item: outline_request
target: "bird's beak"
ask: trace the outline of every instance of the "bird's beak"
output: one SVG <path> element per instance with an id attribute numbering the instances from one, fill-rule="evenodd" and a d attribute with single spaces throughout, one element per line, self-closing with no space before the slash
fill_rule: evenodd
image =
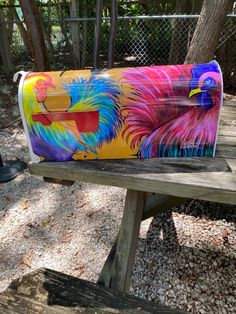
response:
<path id="1" fill-rule="evenodd" d="M 189 94 L 189 97 L 191 97 L 196 94 L 200 93 L 203 91 L 199 88 L 195 88 L 197 89 L 192 89 Z"/>

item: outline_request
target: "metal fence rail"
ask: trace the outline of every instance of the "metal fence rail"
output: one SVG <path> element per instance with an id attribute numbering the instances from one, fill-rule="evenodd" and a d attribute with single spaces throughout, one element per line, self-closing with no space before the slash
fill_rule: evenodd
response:
<path id="1" fill-rule="evenodd" d="M 183 63 L 198 19 L 199 15 L 162 15 L 160 16 L 123 16 L 118 17 L 118 23 L 116 40 L 115 59 L 114 67 L 151 65 Z M 236 15 L 230 14 L 227 17 L 224 29 L 222 30 L 215 55 L 215 58 L 219 61 L 224 72 L 224 79 L 225 83 L 229 88 L 236 86 L 236 22 Z M 79 23 L 80 27 L 80 34 L 82 67 L 93 67 L 94 32 L 95 22 L 95 18 L 65 18 L 64 21 L 66 25 L 69 38 L 71 23 Z M 110 23 L 110 17 L 104 17 L 102 21 L 102 27 L 99 58 L 100 56 L 99 64 L 100 68 L 107 68 L 108 47 Z M 60 29 L 59 20 L 55 19 L 50 21 L 53 26 L 52 41 L 55 48 L 62 51 L 64 46 L 64 39 Z M 63 59 L 67 67 L 71 67 L 71 57 L 68 53 Z M 14 45 L 21 45 L 21 39 L 18 33 L 18 42 Z M 10 21 L 4 21 L 9 23 Z"/>
<path id="2" fill-rule="evenodd" d="M 135 66 L 183 63 L 198 19 L 199 15 L 165 15 L 163 16 L 144 16 L 118 17 L 118 27 L 116 40 L 115 61 L 114 67 Z M 224 28 L 221 32 L 215 55 L 215 57 L 220 63 L 224 73 L 225 86 L 232 87 L 235 85 L 236 57 L 236 15 L 229 14 L 227 17 Z M 83 33 L 82 24 L 86 21 L 87 25 L 85 66 L 92 66 L 93 45 L 94 27 L 95 19 L 91 18 L 87 19 L 73 19 L 81 24 L 81 34 Z M 108 41 L 109 36 L 110 18 L 103 18 L 100 51 L 100 67 L 103 68 L 107 67 Z M 71 19 L 65 19 L 69 27 Z"/>

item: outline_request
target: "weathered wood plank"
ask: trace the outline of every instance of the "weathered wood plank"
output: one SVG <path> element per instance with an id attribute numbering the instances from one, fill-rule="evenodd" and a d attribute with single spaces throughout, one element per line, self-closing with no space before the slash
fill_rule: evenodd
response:
<path id="1" fill-rule="evenodd" d="M 236 146 L 234 145 L 229 145 L 219 144 L 216 149 L 216 155 L 221 155 L 224 159 L 225 157 L 227 161 L 228 158 L 235 158 L 236 156 Z"/>
<path id="2" fill-rule="evenodd" d="M 217 156 L 221 156 L 220 155 L 227 160 L 229 158 L 235 158 L 236 154 L 236 144 L 235 146 L 231 145 L 232 146 L 219 143 L 219 145 L 217 147 L 216 152 Z"/>
<path id="3" fill-rule="evenodd" d="M 189 200 L 186 198 L 181 198 L 173 196 L 156 194 L 152 196 L 147 198 L 145 204 L 142 220 L 144 220 L 154 216 L 163 211 L 171 208 L 181 204 Z"/>
<path id="4" fill-rule="evenodd" d="M 85 313 L 95 313 L 99 314 L 112 313 L 138 313 L 142 314 L 147 313 L 155 313 L 166 314 L 177 313 L 181 314 L 181 311 L 170 309 L 164 306 L 160 305 L 106 288 L 97 285 L 62 273 L 47 269 L 41 269 L 28 274 L 23 277 L 12 282 L 8 288 L 0 297 L 0 313 L 8 314 L 12 313 L 17 314 L 54 314 L 59 313 L 64 314 L 84 312 Z"/>
<path id="5" fill-rule="evenodd" d="M 219 133 L 223 131 L 223 132 L 231 130 L 232 131 L 232 135 L 230 136 L 235 136 L 236 132 L 235 134 L 236 120 L 232 120 L 232 117 L 231 120 L 227 117 L 228 118 L 223 119 L 220 125 L 219 132 Z"/>
<path id="6" fill-rule="evenodd" d="M 132 270 L 135 257 L 136 247 L 139 233 L 140 225 L 142 218 L 145 198 L 145 194 L 146 193 L 132 190 L 127 190 L 126 198 L 123 216 L 120 229 L 117 241 L 117 245 L 112 248 L 116 250 L 110 253 L 97 282 L 107 287 L 113 288 L 119 291 L 126 292 L 130 291 L 129 290 Z"/>
<path id="7" fill-rule="evenodd" d="M 236 170 L 236 158 L 232 159 L 227 159 L 228 165 L 230 166 L 231 170 L 234 174 L 235 176 Z"/>
<path id="8" fill-rule="evenodd" d="M 222 111 L 227 110 L 227 108 L 231 108 L 233 110 L 235 109 L 236 111 L 236 104 L 235 100 L 224 100 L 223 102 Z"/>
<path id="9" fill-rule="evenodd" d="M 236 112 L 235 112 L 232 110 L 227 109 L 227 110 L 224 111 L 221 115 L 220 121 L 220 125 L 221 127 L 225 125 L 225 124 L 228 125 L 233 125 L 235 124 Z"/>
<path id="10" fill-rule="evenodd" d="M 142 221 L 149 218 L 164 210 L 168 209 L 182 203 L 188 199 L 178 198 L 174 197 L 165 195 L 155 195 L 148 197 L 146 200 L 142 217 Z M 119 232 L 118 235 L 115 240 L 110 251 L 102 270 L 102 274 L 100 276 L 98 280 L 98 283 L 105 285 L 105 284 L 109 285 L 110 281 L 113 264 L 116 255 L 119 236 Z"/>
<path id="11" fill-rule="evenodd" d="M 70 186 L 74 184 L 74 181 L 66 180 L 64 180 L 52 178 L 43 177 L 44 181 L 48 183 L 59 184 L 59 185 Z"/>
<path id="12" fill-rule="evenodd" d="M 231 101 L 225 101 L 223 107 L 216 154 L 217 158 L 177 159 L 125 160 L 112 160 L 86 161 L 62 163 L 43 163 L 30 165 L 30 170 L 32 174 L 54 178 L 76 181 L 77 180 L 94 183 L 118 186 L 137 190 L 157 193 L 162 194 L 169 194 L 176 197 L 201 199 L 211 201 L 226 202 L 236 204 L 236 177 L 234 172 L 230 172 L 227 162 L 228 157 L 231 161 L 236 158 L 236 129 L 234 123 L 234 118 L 236 114 L 236 103 Z"/>
<path id="13" fill-rule="evenodd" d="M 224 104 L 222 108 L 220 120 L 219 134 L 223 132 L 225 128 L 230 127 L 232 131 L 234 131 L 234 127 L 232 127 L 236 125 L 236 102 L 224 102 Z"/>
<path id="14" fill-rule="evenodd" d="M 156 193 L 173 195 L 179 197 L 199 199 L 236 204 L 235 191 L 236 193 L 236 176 L 231 171 L 225 159 L 223 158 L 202 158 L 198 159 L 158 159 L 136 160 L 98 160 L 84 161 L 47 163 L 33 164 L 29 166 L 31 174 L 74 181 L 78 180 L 98 184 L 103 184 Z"/>
<path id="15" fill-rule="evenodd" d="M 109 284 L 111 279 L 111 275 L 113 266 L 113 262 L 115 258 L 117 250 L 117 246 L 119 237 L 119 231 L 118 234 L 112 246 L 104 264 L 98 279 L 97 281 L 97 285 L 98 284 L 106 287 L 110 285 Z"/>
<path id="16" fill-rule="evenodd" d="M 235 127 L 225 125 L 221 127 L 219 131 L 219 135 L 227 136 L 231 136 L 236 137 L 236 127 L 234 126 Z"/>
<path id="17" fill-rule="evenodd" d="M 220 124 L 223 125 L 225 123 L 234 124 L 235 122 L 236 114 L 236 110 L 232 110 L 227 108 L 224 112 L 222 112 L 220 120 Z"/>
<path id="18" fill-rule="evenodd" d="M 233 100 L 224 100 L 223 103 L 223 108 L 222 109 L 226 108 L 224 107 L 229 107 L 236 108 L 236 102 Z"/>
<path id="19" fill-rule="evenodd" d="M 232 145 L 236 146 L 236 136 L 227 136 L 221 135 L 219 134 L 217 142 L 217 145 L 226 145 L 230 147 Z"/>
<path id="20" fill-rule="evenodd" d="M 235 121 L 236 113 L 236 106 L 234 107 L 226 107 L 222 110 L 221 115 L 220 119 L 221 118 L 223 121 L 226 117 L 226 121 L 228 118 L 230 123 L 231 120 Z"/>
<path id="21" fill-rule="evenodd" d="M 230 171 L 226 159 L 222 158 L 160 158 L 147 159 L 143 160 L 139 159 L 105 160 L 87 160 L 64 162 L 43 162 L 36 164 L 30 164 L 29 166 L 32 173 L 33 174 L 46 176 L 47 170 L 54 173 L 67 172 L 68 176 L 88 170 L 100 172 L 118 174 L 126 176 L 140 174 L 144 175 L 149 173 L 153 174 L 176 173 L 193 173 L 195 174 L 205 172 L 225 172 Z"/>

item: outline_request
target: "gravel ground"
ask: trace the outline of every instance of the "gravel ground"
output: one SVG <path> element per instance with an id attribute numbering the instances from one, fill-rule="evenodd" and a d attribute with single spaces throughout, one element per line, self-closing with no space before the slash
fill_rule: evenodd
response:
<path id="1" fill-rule="evenodd" d="M 123 209 L 125 193 L 125 189 L 77 183 L 69 187 L 44 182 L 41 178 L 30 176 L 27 169 L 13 181 L 0 185 L 0 291 L 3 291 L 12 280 L 40 267 L 47 267 L 95 282 L 118 231 Z M 158 215 L 142 223 L 131 287 L 131 293 L 143 298 L 158 302 L 193 313 L 236 313 L 236 206 L 197 201 L 193 201 Z M 5 159 L 18 158 L 29 161 L 28 150 L 24 133 L 20 125 L 0 130 L 0 149 Z M 11 109 L 11 115 L 17 117 L 17 109 Z M 4 115 L 4 108 L 0 108 Z"/>
<path id="2" fill-rule="evenodd" d="M 194 201 L 157 215 L 152 221 L 145 238 L 140 240 L 138 248 L 134 272 L 132 280 L 132 287 L 131 292 L 138 296 L 184 310 L 193 313 L 236 313 L 236 206 L 218 204 L 199 201 Z"/>

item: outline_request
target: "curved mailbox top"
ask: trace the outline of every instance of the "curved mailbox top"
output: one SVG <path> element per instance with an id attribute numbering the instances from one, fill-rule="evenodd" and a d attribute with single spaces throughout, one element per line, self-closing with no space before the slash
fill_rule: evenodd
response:
<path id="1" fill-rule="evenodd" d="M 34 163 L 42 160 L 59 161 L 83 159 L 128 158 L 182 157 L 214 156 L 222 97 L 223 82 L 220 68 L 216 60 L 207 64 L 185 65 L 155 66 L 132 68 L 118 68 L 110 70 L 98 71 L 83 70 L 58 72 L 24 73 L 21 79 L 19 89 L 19 98 L 20 108 L 25 130 L 28 136 L 31 158 Z"/>

